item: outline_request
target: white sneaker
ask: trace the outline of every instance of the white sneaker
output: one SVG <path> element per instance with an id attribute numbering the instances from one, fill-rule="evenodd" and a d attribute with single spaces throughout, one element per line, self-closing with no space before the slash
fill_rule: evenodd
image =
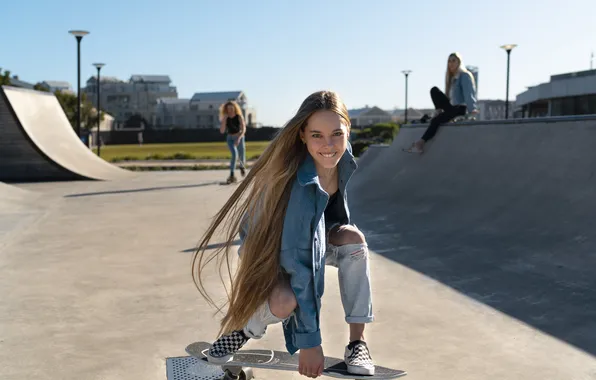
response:
<path id="1" fill-rule="evenodd" d="M 404 148 L 403 151 L 409 153 L 423 153 L 423 151 L 417 146 L 415 142 L 408 148 Z"/>
<path id="2" fill-rule="evenodd" d="M 364 341 L 357 340 L 346 346 L 344 357 L 348 372 L 352 374 L 365 375 L 374 375 L 375 367 L 371 356 L 367 346 Z"/>

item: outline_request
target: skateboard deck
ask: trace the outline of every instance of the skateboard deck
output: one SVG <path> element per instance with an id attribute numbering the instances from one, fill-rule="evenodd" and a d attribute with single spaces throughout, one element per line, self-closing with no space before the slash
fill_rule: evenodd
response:
<path id="1" fill-rule="evenodd" d="M 232 360 L 224 364 L 209 363 L 205 355 L 211 347 L 211 343 L 205 342 L 195 342 L 186 347 L 186 352 L 195 357 L 208 364 L 223 367 L 247 367 L 291 371 L 298 371 L 299 356 L 290 354 L 282 351 L 255 349 L 254 350 L 244 349 L 239 350 L 234 356 Z M 379 366 L 375 366 L 375 375 L 360 375 L 348 373 L 346 365 L 343 359 L 325 356 L 323 375 L 331 377 L 349 379 L 394 379 L 407 375 L 405 371 Z"/>

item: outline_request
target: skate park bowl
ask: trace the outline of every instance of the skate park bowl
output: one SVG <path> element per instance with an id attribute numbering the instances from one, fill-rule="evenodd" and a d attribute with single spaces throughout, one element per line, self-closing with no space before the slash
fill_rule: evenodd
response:
<path id="1" fill-rule="evenodd" d="M 94 154 L 91 150 L 87 148 L 77 136 L 66 116 L 55 95 L 50 93 L 8 86 L 1 86 L 0 95 L 0 163 L 0 181 L 9 182 L 75 180 L 83 179 L 106 180 L 124 179 L 133 177 L 134 173 L 110 164 Z"/>
<path id="2" fill-rule="evenodd" d="M 365 157 L 350 184 L 350 204 L 355 223 L 364 231 L 372 250 L 522 322 L 592 355 L 596 354 L 596 206 L 596 115 L 579 117 L 560 117 L 449 124 L 442 126 L 434 139 L 427 143 L 423 154 L 402 152 L 422 135 L 427 125 L 403 126 L 391 146 L 374 150 L 370 160 Z"/>
<path id="3" fill-rule="evenodd" d="M 444 124 L 421 156 L 401 151 L 422 135 L 426 125 L 403 126 L 392 144 L 371 146 L 357 161 L 359 166 L 349 183 L 349 203 L 353 223 L 364 232 L 370 251 L 375 320 L 364 332 L 376 364 L 407 371 L 406 380 L 435 380 L 522 379 L 527 380 L 596 379 L 595 191 L 593 142 L 596 137 L 596 116 L 579 117 Z M 207 374 L 183 350 L 192 341 L 215 340 L 221 318 L 199 295 L 190 275 L 190 262 L 200 236 L 236 187 L 219 184 L 229 171 L 177 171 L 142 173 L 131 178 L 93 175 L 60 169 L 76 180 L 0 184 L 0 319 L 3 327 L 0 339 L 0 379 L 53 378 L 196 380 Z M 337 270 L 328 266 L 321 318 L 325 355 L 342 357 L 350 329 L 345 327 Z M 261 339 L 253 341 L 246 348 L 284 350 L 283 331 L 278 323 Z M 203 277 L 213 297 L 220 301 L 225 293 L 215 270 Z M 289 380 L 303 378 L 297 374 L 255 369 L 257 379 Z M 221 238 L 210 241 L 210 252 L 221 244 Z"/>

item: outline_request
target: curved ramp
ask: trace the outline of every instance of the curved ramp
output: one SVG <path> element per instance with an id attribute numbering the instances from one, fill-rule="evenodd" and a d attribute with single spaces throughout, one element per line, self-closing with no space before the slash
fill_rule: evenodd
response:
<path id="1" fill-rule="evenodd" d="M 84 179 L 109 180 L 133 177 L 134 173 L 114 166 L 97 156 L 82 143 L 71 126 L 63 110 L 54 94 L 2 85 L 0 97 L 0 181 L 44 181 Z"/>
<path id="2" fill-rule="evenodd" d="M 372 250 L 541 331 L 591 354 L 596 354 L 596 117 L 554 118 L 504 122 L 500 124 L 466 123 L 443 126 L 423 155 L 405 153 L 401 151 L 422 135 L 424 127 L 402 128 L 391 147 L 382 151 L 375 160 L 360 166 L 351 182 L 351 207 L 355 222 L 366 234 Z"/>

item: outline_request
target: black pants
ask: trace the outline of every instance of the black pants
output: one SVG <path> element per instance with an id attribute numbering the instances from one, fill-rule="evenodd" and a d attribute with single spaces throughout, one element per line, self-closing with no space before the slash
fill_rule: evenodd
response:
<path id="1" fill-rule="evenodd" d="M 429 126 L 422 137 L 425 142 L 433 138 L 435 135 L 440 125 L 448 122 L 452 120 L 456 117 L 465 115 L 467 107 L 464 105 L 453 106 L 445 94 L 435 86 L 430 91 L 431 98 L 436 109 L 441 109 L 444 111 L 432 118 Z"/>

